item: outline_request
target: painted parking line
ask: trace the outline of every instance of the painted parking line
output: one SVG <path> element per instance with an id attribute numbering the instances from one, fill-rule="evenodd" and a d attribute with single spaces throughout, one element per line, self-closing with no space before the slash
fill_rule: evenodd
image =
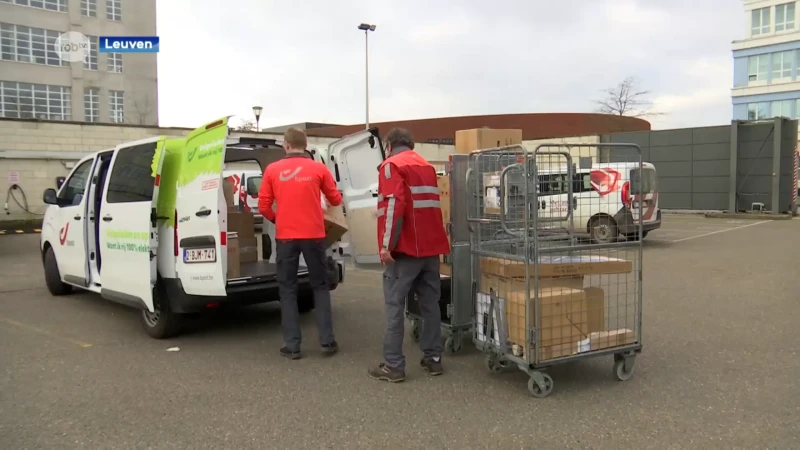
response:
<path id="1" fill-rule="evenodd" d="M 92 347 L 92 344 L 82 341 L 55 334 L 39 327 L 10 319 L 0 318 L 0 322 L 22 329 L 39 334 L 49 337 L 53 339 L 79 346 L 79 347 L 84 348 Z"/>
<path id="2" fill-rule="evenodd" d="M 0 230 L 0 235 L 26 234 L 37 234 L 41 233 L 41 229 L 37 228 L 33 229 L 12 229 Z"/>

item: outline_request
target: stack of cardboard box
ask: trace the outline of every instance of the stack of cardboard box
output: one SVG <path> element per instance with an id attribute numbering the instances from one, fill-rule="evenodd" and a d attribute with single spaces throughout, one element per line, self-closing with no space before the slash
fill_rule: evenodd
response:
<path id="1" fill-rule="evenodd" d="M 240 211 L 233 203 L 233 186 L 226 178 L 223 183 L 223 191 L 227 208 L 227 215 L 228 245 L 227 249 L 228 257 L 228 267 L 227 276 L 229 279 L 241 276 L 241 265 L 258 261 L 258 243 L 255 234 L 255 224 L 253 214 L 248 211 Z"/>
<path id="2" fill-rule="evenodd" d="M 481 294 L 478 300 L 479 334 L 482 315 L 487 309 L 488 294 L 493 294 L 498 301 L 501 316 L 505 319 L 508 338 L 517 354 L 522 356 L 527 336 L 526 317 L 526 304 L 532 327 L 535 322 L 534 295 L 539 294 L 539 326 L 537 334 L 541 351 L 539 360 L 543 361 L 578 353 L 634 343 L 634 332 L 628 329 L 606 330 L 606 308 L 604 291 L 598 287 L 584 287 L 584 277 L 593 275 L 630 273 L 633 269 L 632 263 L 626 260 L 596 256 L 551 258 L 540 261 L 538 282 L 533 281 L 534 267 L 528 268 L 531 279 L 530 292 L 525 287 L 525 265 L 521 262 L 507 261 L 495 258 L 481 258 Z"/>

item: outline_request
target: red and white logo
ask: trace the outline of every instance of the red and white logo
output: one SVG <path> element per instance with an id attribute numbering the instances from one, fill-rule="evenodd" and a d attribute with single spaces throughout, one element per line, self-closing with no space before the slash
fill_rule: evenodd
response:
<path id="1" fill-rule="evenodd" d="M 602 198 L 618 190 L 622 180 L 622 176 L 618 171 L 607 168 L 602 169 L 597 169 L 590 172 L 591 185 L 598 193 Z"/>
<path id="2" fill-rule="evenodd" d="M 60 244 L 63 246 L 66 242 L 69 229 L 69 222 L 67 222 L 65 226 L 60 229 L 59 238 Z"/>

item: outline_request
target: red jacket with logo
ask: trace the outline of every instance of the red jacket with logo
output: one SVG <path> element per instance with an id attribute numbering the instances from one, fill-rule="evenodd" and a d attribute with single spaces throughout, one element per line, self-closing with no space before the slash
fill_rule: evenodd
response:
<path id="1" fill-rule="evenodd" d="M 449 253 L 450 249 L 443 223 L 437 179 L 435 168 L 416 152 L 406 148 L 398 148 L 379 167 L 378 228 L 378 246 L 392 252 L 417 257 L 436 256 Z"/>
<path id="2" fill-rule="evenodd" d="M 276 224 L 276 239 L 320 239 L 326 236 L 321 199 L 322 192 L 331 206 L 341 205 L 342 197 L 330 172 L 324 165 L 304 155 L 290 155 L 285 158 L 270 165 L 265 170 L 259 193 L 258 209 L 265 218 Z M 277 204 L 273 212 L 273 203 Z"/>

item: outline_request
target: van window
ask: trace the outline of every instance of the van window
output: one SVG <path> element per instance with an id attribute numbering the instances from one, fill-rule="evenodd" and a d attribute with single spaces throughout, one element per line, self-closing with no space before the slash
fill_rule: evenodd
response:
<path id="1" fill-rule="evenodd" d="M 640 193 L 658 192 L 656 172 L 651 168 L 642 168 L 643 176 L 640 176 L 640 169 L 637 168 L 630 171 L 630 191 L 631 195 L 636 195 Z"/>
<path id="2" fill-rule="evenodd" d="M 591 174 L 587 172 L 585 173 L 575 173 L 573 180 L 573 193 L 590 192 L 594 190 L 591 183 Z"/>
<path id="3" fill-rule="evenodd" d="M 108 184 L 107 203 L 122 203 L 146 201 L 152 201 L 155 180 L 152 174 L 152 165 L 157 143 L 153 142 L 122 149 L 115 154 L 113 167 Z"/>
<path id="4" fill-rule="evenodd" d="M 85 194 L 85 190 L 90 176 L 93 160 L 88 160 L 80 164 L 63 186 L 59 193 L 58 198 L 64 201 L 64 204 L 74 205 L 78 205 Z"/>
<path id="5" fill-rule="evenodd" d="M 568 187 L 566 182 L 567 178 L 567 174 L 550 174 L 546 175 L 539 175 L 539 195 L 541 196 L 562 194 L 567 192 Z"/>
<path id="6" fill-rule="evenodd" d="M 262 181 L 262 176 L 252 176 L 247 178 L 247 182 L 246 191 L 249 192 L 259 192 Z"/>

